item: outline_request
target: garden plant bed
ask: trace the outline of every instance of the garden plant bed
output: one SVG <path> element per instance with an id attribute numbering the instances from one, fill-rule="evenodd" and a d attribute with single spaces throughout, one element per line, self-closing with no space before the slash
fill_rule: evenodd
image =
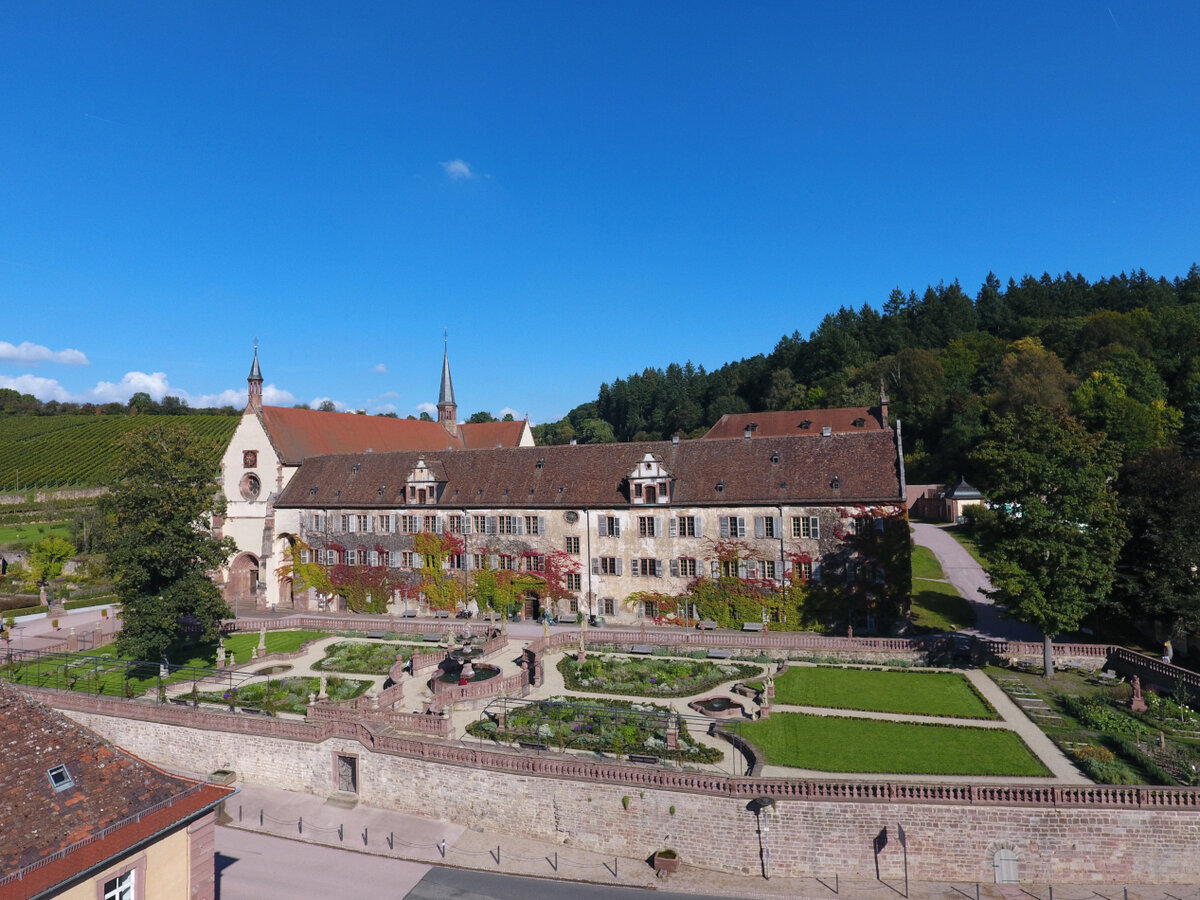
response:
<path id="1" fill-rule="evenodd" d="M 653 704 L 616 700 L 594 701 L 581 698 L 556 697 L 505 707 L 505 728 L 500 728 L 496 717 L 490 713 L 467 726 L 467 733 L 479 738 L 514 744 L 539 744 L 556 750 L 578 750 L 615 754 L 637 754 L 689 763 L 714 763 L 724 758 L 721 751 L 698 743 L 691 737 L 684 719 L 664 707 Z M 667 750 L 666 731 L 672 716 L 678 725 L 678 750 Z"/>
<path id="2" fill-rule="evenodd" d="M 266 681 L 253 682 L 238 687 L 233 691 L 222 691 L 216 692 L 198 691 L 195 698 L 202 702 L 223 704 L 255 709 L 271 713 L 284 712 L 304 715 L 307 709 L 310 695 L 318 692 L 321 679 L 312 677 L 293 677 Z M 327 691 L 329 699 L 337 701 L 353 699 L 366 691 L 371 685 L 370 681 L 332 677 L 327 680 Z M 194 697 L 190 692 L 182 698 L 190 701 Z"/>
<path id="3" fill-rule="evenodd" d="M 353 674 L 387 675 L 394 664 L 399 660 L 407 661 L 419 649 L 418 645 L 390 643 L 368 643 L 361 641 L 348 640 L 335 643 L 326 648 L 325 656 L 313 666 L 314 669 Z M 420 649 L 424 652 L 423 645 Z"/>
<path id="4" fill-rule="evenodd" d="M 995 719 L 999 716 L 962 674 L 947 672 L 888 671 L 826 667 L 792 666 L 775 679 L 775 700 L 776 704 L 977 719 Z M 761 688 L 761 683 L 751 683 L 752 687 Z"/>
<path id="5" fill-rule="evenodd" d="M 1200 780 L 1193 766 L 1200 770 L 1200 739 L 1190 730 L 1200 726 L 1196 712 L 1185 711 L 1181 718 L 1179 706 L 1170 698 L 1159 696 L 1144 687 L 1143 695 L 1149 709 L 1138 715 L 1129 710 L 1130 684 L 1096 684 L 1090 673 L 1064 672 L 1047 681 L 1040 674 L 990 666 L 984 671 L 1025 709 L 1032 700 L 1052 712 L 1047 716 L 1030 709 L 1030 717 L 1091 779 L 1104 784 L 1199 784 Z"/>
<path id="6" fill-rule="evenodd" d="M 761 666 L 684 659 L 634 658 L 593 654 L 580 664 L 574 656 L 564 656 L 557 665 L 567 689 L 582 692 L 654 697 L 685 697 L 704 692 L 723 683 L 762 675 Z"/>
<path id="7" fill-rule="evenodd" d="M 762 751 L 768 764 L 835 773 L 926 774 L 1047 777 L 1051 774 L 1015 733 L 1007 730 L 909 723 L 856 718 L 788 713 L 776 713 L 769 719 L 740 724 L 738 733 Z"/>

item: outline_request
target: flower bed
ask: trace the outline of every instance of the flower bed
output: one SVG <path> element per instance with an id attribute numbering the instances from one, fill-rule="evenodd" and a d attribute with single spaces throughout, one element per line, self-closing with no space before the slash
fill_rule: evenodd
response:
<path id="1" fill-rule="evenodd" d="M 560 750 L 581 750 L 618 754 L 632 753 L 691 763 L 714 763 L 724 758 L 722 752 L 698 743 L 691 737 L 683 719 L 660 705 L 606 699 L 604 703 L 576 698 L 557 697 L 513 706 L 505 711 L 503 728 L 493 714 L 468 725 L 467 732 L 473 736 L 511 743 L 536 743 Z M 673 716 L 678 728 L 678 750 L 668 750 L 666 738 L 668 723 Z"/>
<path id="2" fill-rule="evenodd" d="M 355 674 L 387 675 L 398 659 L 406 661 L 416 652 L 419 646 L 410 644 L 383 643 L 358 641 L 341 641 L 326 648 L 325 656 L 313 666 L 314 669 Z"/>
<path id="3" fill-rule="evenodd" d="M 572 656 L 564 656 L 557 665 L 567 689 L 584 692 L 654 697 L 685 697 L 704 692 L 722 683 L 762 675 L 762 668 L 756 665 L 722 664 L 699 660 L 621 657 L 595 654 L 580 663 Z"/>
<path id="4" fill-rule="evenodd" d="M 201 701 L 257 709 L 272 713 L 281 712 L 304 714 L 307 710 L 310 694 L 315 694 L 319 689 L 321 679 L 312 677 L 295 677 L 255 682 L 238 687 L 231 691 L 211 692 L 199 691 L 195 697 Z M 333 678 L 327 679 L 327 692 L 330 700 L 346 700 L 355 698 L 366 691 L 372 682 L 355 679 Z M 191 692 L 184 697 L 192 700 Z"/>

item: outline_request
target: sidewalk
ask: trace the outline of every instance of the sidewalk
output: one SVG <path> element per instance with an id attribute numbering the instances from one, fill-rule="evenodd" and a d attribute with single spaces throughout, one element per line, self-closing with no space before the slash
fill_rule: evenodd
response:
<path id="1" fill-rule="evenodd" d="M 316 796 L 238 782 L 240 793 L 229 801 L 227 827 L 388 858 L 505 874 L 626 887 L 742 898 L 793 898 L 797 900 L 905 896 L 903 879 L 883 881 L 843 878 L 833 871 L 819 878 L 762 878 L 760 859 L 747 859 L 745 876 L 682 865 L 680 872 L 659 880 L 645 859 L 605 856 L 572 846 L 471 829 L 443 820 L 432 820 L 360 804 L 349 808 Z M 1164 900 L 1180 891 L 1170 886 L 1083 885 L 1054 885 L 1065 897 L 1121 897 L 1127 887 L 1130 900 Z M 976 883 L 910 882 L 907 896 L 921 900 L 972 900 L 976 895 Z M 1045 884 L 1002 885 L 979 884 L 980 899 L 1048 898 Z"/>

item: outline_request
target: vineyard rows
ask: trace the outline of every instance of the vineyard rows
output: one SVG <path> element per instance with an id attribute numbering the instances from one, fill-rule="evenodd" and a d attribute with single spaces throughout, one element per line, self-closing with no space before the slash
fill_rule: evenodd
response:
<path id="1" fill-rule="evenodd" d="M 0 417 L 0 491 L 76 486 L 102 486 L 111 482 L 122 436 L 164 421 L 160 416 L 115 417 L 77 416 L 17 417 Z M 234 416 L 197 414 L 172 419 L 173 423 L 185 425 L 209 447 L 214 465 L 218 462 L 241 418 Z"/>

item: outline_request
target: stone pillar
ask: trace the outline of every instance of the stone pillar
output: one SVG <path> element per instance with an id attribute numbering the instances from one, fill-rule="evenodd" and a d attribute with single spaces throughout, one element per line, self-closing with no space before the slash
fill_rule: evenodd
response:
<path id="1" fill-rule="evenodd" d="M 66 645 L 67 652 L 78 652 L 79 648 L 79 643 L 75 627 L 70 627 Z"/>
<path id="2" fill-rule="evenodd" d="M 673 751 L 678 749 L 678 727 L 677 718 L 672 714 L 668 721 L 666 733 L 666 743 L 667 749 Z"/>

